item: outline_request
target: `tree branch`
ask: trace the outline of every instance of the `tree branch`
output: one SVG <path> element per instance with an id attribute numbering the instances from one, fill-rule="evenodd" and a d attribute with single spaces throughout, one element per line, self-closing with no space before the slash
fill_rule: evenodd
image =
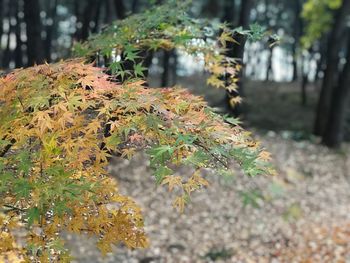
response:
<path id="1" fill-rule="evenodd" d="M 9 151 L 16 141 L 15 139 L 11 139 L 10 143 L 5 146 L 3 150 L 0 151 L 0 157 L 2 157 Z"/>

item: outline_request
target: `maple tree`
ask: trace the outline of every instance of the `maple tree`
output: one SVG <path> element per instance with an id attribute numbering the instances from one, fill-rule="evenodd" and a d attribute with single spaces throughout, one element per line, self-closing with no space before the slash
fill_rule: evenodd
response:
<path id="1" fill-rule="evenodd" d="M 230 159 L 235 160 L 249 176 L 275 173 L 268 162 L 270 157 L 248 133 L 238 125 L 238 120 L 216 114 L 202 99 L 179 87 L 156 89 L 146 88 L 141 53 L 146 49 L 179 48 L 190 54 L 202 57 L 210 74 L 208 84 L 234 90 L 236 65 L 233 59 L 224 56 L 226 42 L 234 40 L 230 37 L 233 33 L 223 25 L 212 25 L 191 19 L 179 10 L 165 5 L 144 14 L 132 16 L 107 28 L 102 34 L 91 37 L 87 42 L 76 46 L 77 58 L 53 64 L 44 64 L 25 69 L 18 69 L 0 79 L 0 197 L 0 241 L 0 252 L 3 257 L 17 257 L 26 261 L 55 262 L 69 262 L 71 258 L 60 236 L 60 232 L 86 233 L 98 237 L 97 245 L 104 255 L 111 250 L 111 244 L 123 243 L 131 248 L 144 247 L 149 243 L 143 228 L 143 220 L 140 209 L 131 198 L 120 194 L 116 182 L 106 173 L 109 158 L 113 155 L 130 158 L 138 151 L 144 149 L 149 157 L 156 183 L 167 186 L 174 195 L 174 206 L 182 212 L 193 192 L 209 185 L 208 181 L 201 176 L 201 169 L 211 168 L 222 174 L 230 173 Z M 97 51 L 107 57 L 109 69 L 96 67 L 91 59 Z M 191 176 L 174 176 L 175 170 L 182 166 L 188 166 Z M 18 228 L 25 232 L 25 246 L 16 243 Z M 207 35 L 210 30 L 221 32 L 217 40 L 214 34 Z M 126 68 L 126 61 L 132 62 L 133 69 Z M 227 71 L 231 77 L 225 80 Z M 254 32 L 245 32 L 255 37 Z"/>

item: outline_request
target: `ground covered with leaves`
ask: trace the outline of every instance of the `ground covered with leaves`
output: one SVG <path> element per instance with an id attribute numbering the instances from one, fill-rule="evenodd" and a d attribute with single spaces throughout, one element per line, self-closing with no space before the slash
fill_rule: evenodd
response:
<path id="1" fill-rule="evenodd" d="M 331 151 L 317 143 L 317 138 L 307 136 L 309 128 L 307 117 L 299 118 L 303 110 L 307 116 L 311 116 L 313 94 L 311 89 L 309 106 L 305 109 L 297 105 L 297 89 L 292 92 L 283 85 L 269 86 L 274 96 L 254 84 L 249 82 L 247 91 L 250 101 L 254 101 L 253 95 L 261 98 L 255 106 L 250 102 L 246 122 L 261 128 L 256 132 L 263 144 L 272 154 L 274 164 L 278 171 L 278 176 L 249 178 L 244 176 L 234 166 L 235 178 L 215 177 L 208 171 L 203 175 L 210 183 L 209 189 L 195 194 L 183 214 L 177 213 L 172 207 L 172 200 L 167 197 L 167 189 L 155 186 L 147 158 L 142 154 L 137 154 L 133 160 L 115 160 L 110 169 L 119 182 L 120 190 L 134 198 L 141 205 L 145 220 L 146 230 L 151 241 L 149 249 L 130 251 L 122 247 L 115 247 L 113 252 L 103 259 L 97 250 L 93 249 L 94 240 L 67 235 L 67 246 L 72 248 L 77 262 L 248 262 L 345 262 L 350 259 L 350 179 L 349 175 L 350 165 L 349 153 L 345 151 Z M 272 121 L 269 126 L 279 132 L 268 131 L 255 120 L 268 118 Z M 281 103 L 293 111 L 293 117 L 289 116 L 289 126 L 283 115 L 288 109 L 276 111 Z M 211 94 L 205 94 L 207 99 L 220 97 L 210 90 Z M 269 116 L 274 111 L 276 116 L 273 121 Z M 179 174 L 184 175 L 187 171 L 182 169 Z M 189 87 L 196 93 L 196 87 Z M 302 128 L 305 132 L 296 132 Z"/>
<path id="2" fill-rule="evenodd" d="M 73 247 L 77 262 L 244 262 L 344 262 L 350 258 L 350 202 L 349 180 L 346 176 L 350 167 L 350 160 L 345 154 L 332 152 L 323 147 L 304 141 L 297 141 L 287 138 L 287 133 L 277 135 L 271 132 L 261 136 L 262 141 L 273 153 L 275 163 L 279 171 L 279 176 L 274 179 L 259 177 L 253 179 L 242 177 L 237 170 L 237 176 L 232 179 L 212 177 L 209 172 L 206 176 L 211 178 L 211 184 L 208 190 L 196 194 L 184 214 L 179 214 L 173 210 L 166 189 L 154 186 L 151 172 L 147 167 L 147 161 L 142 154 L 136 156 L 135 160 L 119 162 L 111 167 L 125 193 L 135 198 L 142 207 L 145 219 L 146 231 L 149 235 L 151 242 L 149 249 L 131 251 L 121 247 L 117 248 L 104 259 L 100 258 L 100 254 L 91 248 L 93 241 L 85 238 L 79 239 L 69 235 L 67 245 Z"/>

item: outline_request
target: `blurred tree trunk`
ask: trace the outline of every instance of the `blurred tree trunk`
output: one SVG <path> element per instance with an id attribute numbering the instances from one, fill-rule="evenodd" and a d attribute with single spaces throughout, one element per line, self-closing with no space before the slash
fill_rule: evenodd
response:
<path id="1" fill-rule="evenodd" d="M 202 14 L 204 14 L 204 16 L 212 18 L 217 17 L 217 16 L 220 12 L 219 1 L 215 0 L 208 0 L 206 4 L 204 5 L 202 10 Z"/>
<path id="2" fill-rule="evenodd" d="M 173 49 L 172 56 L 171 70 L 172 76 L 172 81 L 171 86 L 175 85 L 177 82 L 177 68 L 178 60 L 178 56 L 175 49 L 174 51 Z"/>
<path id="3" fill-rule="evenodd" d="M 301 14 L 301 5 L 300 0 L 294 0 L 292 2 L 294 6 L 294 20 L 293 35 L 294 41 L 292 45 L 292 49 L 293 63 L 292 61 L 293 67 L 293 72 L 292 81 L 296 81 L 298 78 L 298 65 L 297 61 L 298 55 L 297 53 L 302 32 L 302 27 L 303 27 L 302 23 Z"/>
<path id="4" fill-rule="evenodd" d="M 131 9 L 133 14 L 134 14 L 138 12 L 139 1 L 137 0 L 133 0 Z"/>
<path id="5" fill-rule="evenodd" d="M 167 50 L 164 50 L 163 53 L 163 71 L 161 81 L 161 87 L 167 87 L 169 84 L 169 62 L 171 54 L 171 51 Z"/>
<path id="6" fill-rule="evenodd" d="M 73 39 L 79 41 L 81 37 L 82 26 L 82 23 L 83 19 L 81 9 L 79 2 L 79 0 L 74 0 L 73 6 L 74 12 L 74 14 L 76 18 L 76 27 Z"/>
<path id="7" fill-rule="evenodd" d="M 345 27 L 347 15 L 350 13 L 350 0 L 343 0 L 342 5 L 336 13 L 334 19 L 334 23 L 331 31 L 326 54 L 327 65 L 325 71 L 321 90 L 317 108 L 315 124 L 314 129 L 314 134 L 320 136 L 324 135 L 324 133 L 329 115 L 329 111 L 331 102 L 332 90 L 338 74 L 339 58 L 339 52 L 341 48 L 343 36 L 343 32 Z"/>
<path id="8" fill-rule="evenodd" d="M 116 12 L 118 19 L 124 19 L 126 16 L 126 11 L 125 6 L 123 0 L 114 0 L 115 4 Z"/>
<path id="9" fill-rule="evenodd" d="M 242 113 L 242 106 L 238 104 L 232 110 L 231 99 L 238 96 L 244 96 L 244 92 L 242 80 L 244 67 L 243 66 L 244 52 L 246 40 L 245 36 L 237 33 L 232 37 L 238 42 L 232 44 L 232 48 L 229 52 L 229 56 L 236 58 L 242 69 L 238 72 L 237 77 L 239 79 L 237 83 L 238 88 L 237 91 L 239 92 L 227 92 L 227 96 L 228 104 L 231 109 L 233 114 L 237 116 Z M 248 29 L 250 21 L 250 14 L 252 6 L 253 0 L 245 0 L 241 2 L 240 13 L 239 18 L 238 25 L 244 29 Z"/>
<path id="10" fill-rule="evenodd" d="M 323 37 L 320 41 L 318 53 L 319 53 L 319 57 L 317 61 L 316 71 L 315 76 L 315 83 L 317 83 L 320 79 L 320 73 L 324 71 L 326 62 L 325 60 L 326 54 L 325 55 L 326 51 L 327 43 L 327 38 Z"/>
<path id="11" fill-rule="evenodd" d="M 242 27 L 244 29 L 248 29 L 250 21 L 250 14 L 252 6 L 253 1 L 251 0 L 243 0 L 241 4 L 241 6 L 238 26 Z M 240 44 L 234 44 L 233 47 L 232 54 L 233 52 L 233 57 L 240 59 L 240 62 L 243 66 L 243 59 L 246 40 L 246 37 L 240 34 L 236 34 L 235 36 L 235 40 Z M 240 74 L 242 75 L 242 70 Z"/>
<path id="12" fill-rule="evenodd" d="M 49 6 L 48 7 L 49 12 L 48 16 L 50 20 L 51 18 L 51 23 L 47 23 L 46 28 L 45 50 L 46 54 L 46 58 L 47 62 L 51 62 L 52 45 L 52 41 L 55 37 L 55 33 L 57 28 L 57 10 L 58 0 L 54 0 L 53 5 L 51 5 L 51 1 L 48 1 Z"/>
<path id="13" fill-rule="evenodd" d="M 328 146 L 335 148 L 340 146 L 344 136 L 344 128 L 346 116 L 346 112 L 348 108 L 349 101 L 350 87 L 350 30 L 348 30 L 349 35 L 348 40 L 347 54 L 346 63 L 340 75 L 339 79 L 338 84 L 334 89 L 331 104 L 327 125 L 325 131 L 323 138 L 323 143 Z"/>
<path id="14" fill-rule="evenodd" d="M 94 26 L 92 30 L 92 33 L 97 33 L 99 29 L 100 16 L 101 10 L 101 6 L 102 4 L 97 1 L 95 5 L 95 11 L 94 22 Z"/>
<path id="15" fill-rule="evenodd" d="M 88 38 L 91 31 L 91 26 L 90 22 L 93 21 L 93 16 L 99 1 L 97 0 L 88 0 L 86 5 L 84 9 L 83 16 L 81 34 L 80 38 L 81 40 L 85 40 Z"/>
<path id="16" fill-rule="evenodd" d="M 269 52 L 267 64 L 265 80 L 266 82 L 270 80 L 273 75 L 272 60 L 273 62 L 273 54 L 274 46 L 270 47 L 269 45 Z"/>
<path id="17" fill-rule="evenodd" d="M 235 0 L 224 0 L 224 13 L 222 21 L 224 22 L 231 23 L 229 24 L 234 25 L 235 11 Z"/>
<path id="18" fill-rule="evenodd" d="M 223 23 L 228 23 L 233 27 L 235 26 L 234 22 L 235 14 L 235 0 L 225 0 L 223 8 L 224 8 L 224 12 L 222 20 Z M 226 55 L 229 57 L 233 57 L 233 52 L 234 46 L 232 42 L 228 42 L 227 45 L 227 51 Z"/>
<path id="19" fill-rule="evenodd" d="M 45 58 L 44 50 L 44 46 L 41 37 L 41 31 L 42 27 L 40 17 L 40 13 L 41 9 L 40 7 L 39 0 L 24 0 L 24 19 L 26 24 L 27 46 L 28 65 L 34 65 L 35 63 L 39 64 L 44 62 L 44 56 Z"/>
<path id="20" fill-rule="evenodd" d="M 21 6 L 23 3 L 23 1 L 18 0 L 16 3 L 16 20 L 15 33 L 16 39 L 15 58 L 15 67 L 18 68 L 22 67 L 23 65 L 23 59 L 22 44 L 21 36 L 22 32 L 21 27 L 22 20 L 20 16 Z"/>
<path id="21" fill-rule="evenodd" d="M 174 49 L 172 50 L 165 50 L 163 53 L 163 71 L 161 81 L 161 85 L 162 87 L 166 87 L 174 85 L 176 82 L 177 72 L 177 56 L 175 51 Z"/>
<path id="22" fill-rule="evenodd" d="M 111 22 L 113 21 L 112 10 L 113 2 L 110 2 L 113 0 L 105 0 L 105 12 L 104 23 L 107 24 L 113 23 Z"/>
<path id="23" fill-rule="evenodd" d="M 309 63 L 309 58 L 305 55 L 303 55 L 302 58 L 302 66 L 301 71 L 302 75 L 301 86 L 301 104 L 302 106 L 306 106 L 307 102 L 307 91 L 306 93 L 308 81 Z"/>

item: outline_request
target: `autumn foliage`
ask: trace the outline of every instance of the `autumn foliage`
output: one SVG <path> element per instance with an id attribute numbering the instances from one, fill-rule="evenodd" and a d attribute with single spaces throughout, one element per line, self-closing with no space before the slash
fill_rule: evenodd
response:
<path id="1" fill-rule="evenodd" d="M 104 53 L 109 55 L 110 68 L 97 68 L 91 60 L 93 50 L 88 52 L 90 43 L 96 43 L 97 36 L 92 41 L 82 45 L 85 49 L 82 57 L 53 64 L 45 64 L 15 71 L 0 79 L 0 208 L 0 254 L 6 256 L 16 256 L 28 261 L 52 262 L 56 261 L 65 262 L 71 260 L 60 236 L 63 231 L 93 235 L 98 238 L 97 246 L 104 253 L 111 251 L 111 244 L 123 243 L 131 248 L 145 247 L 148 243 L 143 227 L 143 220 L 140 209 L 131 198 L 120 194 L 116 182 L 105 172 L 108 161 L 113 154 L 130 159 L 136 151 L 144 150 L 148 154 L 156 183 L 167 186 L 174 195 L 174 206 L 182 211 L 194 192 L 208 186 L 209 182 L 201 176 L 201 170 L 209 168 L 220 174 L 230 173 L 230 160 L 235 160 L 249 176 L 274 173 L 268 163 L 269 154 L 261 149 L 237 123 L 236 119 L 223 117 L 213 112 L 202 99 L 179 87 L 156 89 L 145 87 L 142 63 L 136 61 L 145 44 L 134 36 L 119 42 L 113 42 L 114 37 L 108 40 Z M 164 48 L 164 43 L 171 43 L 172 47 L 182 46 L 192 54 L 202 54 L 207 70 L 212 73 L 209 82 L 215 86 L 234 88 L 234 75 L 225 83 L 222 79 L 227 72 L 233 73 L 237 70 L 234 61 L 225 57 L 222 52 L 227 41 L 233 41 L 224 27 L 218 41 L 203 42 L 197 49 L 193 43 L 192 24 L 168 21 L 164 17 L 152 26 L 161 30 L 162 34 L 153 35 L 152 27 L 147 29 L 157 48 Z M 185 165 L 192 174 L 187 177 L 174 176 L 176 169 Z M 18 244 L 17 231 L 22 231 L 25 237 L 22 245 Z M 127 60 L 133 62 L 134 70 L 126 70 L 123 64 Z M 114 60 L 113 52 L 121 53 L 122 60 Z M 146 16 L 132 16 L 129 20 L 146 18 Z M 199 33 L 201 27 L 197 23 L 195 32 Z M 129 32 L 119 24 L 118 30 Z M 175 37 L 164 37 L 164 32 Z M 112 67 L 113 74 L 107 74 Z M 180 33 L 176 29 L 182 28 Z"/>

